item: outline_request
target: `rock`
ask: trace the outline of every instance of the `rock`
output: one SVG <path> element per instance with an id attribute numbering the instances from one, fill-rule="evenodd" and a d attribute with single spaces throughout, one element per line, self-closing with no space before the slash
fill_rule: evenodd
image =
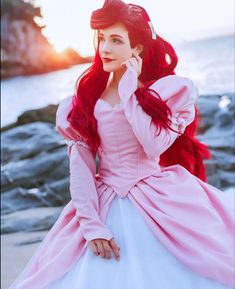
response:
<path id="1" fill-rule="evenodd" d="M 221 180 L 219 176 L 218 177 L 218 173 L 217 171 L 217 175 L 211 175 L 207 176 L 207 178 L 206 182 L 213 186 L 217 188 L 223 189 L 221 186 Z"/>
<path id="2" fill-rule="evenodd" d="M 235 137 L 234 139 L 235 133 L 235 120 L 230 120 L 229 124 L 225 126 L 220 126 L 222 125 L 218 122 L 212 127 L 206 131 L 204 135 L 199 135 L 198 138 L 212 149 L 217 150 L 230 151 L 228 152 L 233 153 L 235 149 Z"/>
<path id="3" fill-rule="evenodd" d="M 21 231 L 30 232 L 49 230 L 53 225 L 58 218 L 62 210 L 61 206 L 56 208 L 46 208 L 30 209 L 18 212 L 13 213 L 8 215 L 2 216 L 1 221 L 2 234 L 17 232 Z"/>
<path id="4" fill-rule="evenodd" d="M 8 125 L 2 127 L 1 130 L 3 132 L 7 131 L 14 128 L 22 125 L 23 124 L 35 122 L 41 122 L 52 123 L 54 127 L 55 124 L 56 112 L 58 108 L 58 105 L 49 105 L 47 106 L 42 108 L 30 110 L 28 110 L 22 113 L 18 118 L 16 122 L 8 124 Z"/>
<path id="5" fill-rule="evenodd" d="M 201 134 L 206 132 L 207 130 L 216 125 L 216 126 L 221 127 L 228 125 L 234 118 L 234 104 L 235 106 L 234 98 L 234 94 L 232 93 L 226 93 L 228 94 L 222 96 L 216 95 L 207 95 L 209 96 L 202 95 L 198 98 L 197 102 L 197 106 L 199 110 L 199 115 L 202 119 L 200 125 L 199 133 Z"/>
<path id="6" fill-rule="evenodd" d="M 1 197 L 1 209 L 2 215 L 12 213 L 17 211 L 31 208 L 46 207 L 54 207 L 66 205 L 70 201 L 69 178 L 67 178 L 53 182 L 48 184 L 44 184 L 43 186 L 27 189 L 21 187 L 17 187 L 3 193 Z"/>
<path id="7" fill-rule="evenodd" d="M 215 163 L 216 163 L 216 167 L 221 170 L 227 171 L 231 171 L 235 172 L 235 155 L 230 153 L 228 151 L 212 150 L 212 157 Z"/>
<path id="8" fill-rule="evenodd" d="M 69 181 L 69 159 L 67 153 L 67 147 L 62 138 L 54 128 L 54 125 L 47 123 L 35 122 L 30 124 L 25 124 L 6 131 L 2 133 L 2 146 L 1 150 L 2 156 L 1 180 L 2 190 L 2 197 L 1 208 L 3 214 L 8 214 L 18 210 L 41 206 L 48 207 L 60 206 L 64 205 L 70 200 Z"/>
<path id="9" fill-rule="evenodd" d="M 49 105 L 45 107 L 40 109 L 29 110 L 25 112 L 18 117 L 17 123 L 18 125 L 28 123 L 41 121 L 42 122 L 46 122 L 54 124 L 55 122 L 55 117 L 58 106 L 59 105 Z"/>
<path id="10" fill-rule="evenodd" d="M 200 96 L 201 100 L 199 103 L 200 112 L 203 116 L 204 122 L 199 130 L 201 134 L 197 136 L 203 143 L 209 146 L 212 154 L 212 159 L 205 161 L 208 177 L 207 182 L 216 187 L 222 189 L 233 186 L 235 178 L 235 154 L 234 156 L 235 148 L 235 100 L 234 93 L 227 93 L 221 96 L 208 97 L 204 96 Z"/>
<path id="11" fill-rule="evenodd" d="M 212 96 L 214 95 L 204 96 L 203 95 L 199 97 L 197 101 L 197 106 L 199 110 L 199 117 L 203 118 L 202 119 L 200 123 L 200 128 L 199 132 L 202 133 L 203 133 L 208 129 L 213 126 L 215 122 L 214 117 L 215 113 L 217 113 L 219 109 L 219 104 L 220 98 L 218 95 Z"/>
<path id="12" fill-rule="evenodd" d="M 208 160 L 205 161 L 207 176 L 207 182 L 212 185 L 223 190 L 226 188 L 235 186 L 235 156 L 225 152 L 221 151 L 213 151 L 212 149 L 212 159 Z"/>
<path id="13" fill-rule="evenodd" d="M 217 170 L 217 162 L 213 159 L 208 159 L 210 160 L 205 160 L 204 163 L 206 167 L 206 172 L 207 176 L 211 176 L 215 175 L 215 174 Z"/>
<path id="14" fill-rule="evenodd" d="M 41 14 L 40 7 L 36 7 L 31 3 L 20 0 L 15 1 L 1 0 L 1 6 L 2 10 L 1 17 L 1 77 L 4 78 L 19 75 L 28 75 L 48 72 L 54 70 L 66 68 L 72 65 L 90 62 L 92 61 L 93 57 L 81 57 L 78 52 L 77 52 L 71 48 L 69 48 L 61 54 L 56 52 L 54 48 L 49 42 L 47 38 L 43 35 L 42 30 L 45 26 L 39 26 L 35 20 L 35 17 L 42 18 Z"/>
<path id="15" fill-rule="evenodd" d="M 222 188 L 233 187 L 235 186 L 235 173 L 234 171 L 230 172 L 226 171 L 218 170 L 218 174 L 220 178 L 221 182 L 221 186 Z"/>
<path id="16" fill-rule="evenodd" d="M 9 163 L 3 167 L 2 176 L 2 188 L 3 192 L 12 188 L 18 186 L 30 189 L 31 188 L 37 187 L 45 183 L 49 183 L 54 180 L 59 180 L 65 176 L 66 172 L 68 173 L 69 160 L 66 154 L 66 150 L 59 148 L 61 149 L 56 149 L 48 153 L 43 152 L 31 158 L 13 162 Z"/>
<path id="17" fill-rule="evenodd" d="M 209 146 L 213 150 L 221 151 L 222 150 L 230 153 L 234 153 L 235 149 L 235 129 L 234 106 L 234 94 L 226 94 L 228 95 L 221 96 L 218 100 L 217 96 L 215 102 L 213 105 L 204 98 L 206 105 L 199 105 L 204 120 L 207 119 L 206 123 L 202 124 L 203 127 L 199 131 L 204 133 L 198 136 L 201 141 Z M 207 105 L 213 107 L 208 110 Z M 205 115 L 203 114 L 208 113 Z"/>
<path id="18" fill-rule="evenodd" d="M 226 127 L 224 126 L 229 127 L 231 125 L 233 118 L 233 113 L 234 112 L 225 110 L 221 110 L 217 113 L 218 125 L 220 127 Z"/>
<path id="19" fill-rule="evenodd" d="M 20 246 L 29 245 L 37 243 L 41 243 L 43 241 L 43 237 L 35 237 L 28 239 L 28 240 L 16 242 L 15 243 L 16 246 Z"/>
<path id="20" fill-rule="evenodd" d="M 2 133 L 2 144 L 1 148 L 2 162 L 3 165 L 8 164 L 9 167 L 11 162 L 29 159 L 41 153 L 50 152 L 60 147 L 64 146 L 64 141 L 55 129 L 55 125 L 53 124 L 38 122 L 27 124 L 15 127 Z"/>

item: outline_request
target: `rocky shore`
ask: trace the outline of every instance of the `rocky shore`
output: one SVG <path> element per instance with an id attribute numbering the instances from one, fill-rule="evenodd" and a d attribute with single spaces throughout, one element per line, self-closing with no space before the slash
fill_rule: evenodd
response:
<path id="1" fill-rule="evenodd" d="M 26 75 L 39 74 L 61 69 L 70 67 L 72 65 L 92 62 L 93 57 L 81 57 L 78 52 L 77 52 L 71 48 L 66 49 L 63 53 L 57 53 L 46 37 L 42 34 L 43 25 L 40 25 L 35 22 L 35 18 L 42 18 L 40 7 L 34 7 L 31 3 L 27 3 L 21 0 L 2 0 L 1 3 L 1 78 L 6 78 L 19 75 Z"/>
<path id="2" fill-rule="evenodd" d="M 2 128 L 2 200 L 1 204 L 2 214 L 2 236 L 5 247 L 8 237 L 11 242 L 12 249 L 21 252 L 23 247 L 29 259 L 31 257 L 26 248 L 36 248 L 45 234 L 52 226 L 58 217 L 63 207 L 70 200 L 69 189 L 69 160 L 67 154 L 67 148 L 62 138 L 55 129 L 55 121 L 56 105 L 51 105 L 40 109 L 27 111 L 18 118 L 17 122 Z M 209 183 L 224 191 L 235 186 L 234 172 L 235 168 L 235 142 L 234 135 L 235 121 L 235 102 L 233 93 L 227 93 L 223 95 L 204 95 L 200 96 L 197 103 L 202 117 L 198 137 L 201 141 L 210 147 L 212 154 L 212 159 L 205 161 Z M 3 282 L 11 282 L 20 271 L 27 258 L 24 257 L 13 278 L 8 276 L 9 281 Z M 7 269 L 6 263 L 3 267 Z M 17 239 L 12 238 L 17 235 Z"/>

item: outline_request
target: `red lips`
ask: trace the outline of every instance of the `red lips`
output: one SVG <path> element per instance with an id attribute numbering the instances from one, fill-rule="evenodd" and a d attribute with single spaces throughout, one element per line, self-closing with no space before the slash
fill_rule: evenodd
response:
<path id="1" fill-rule="evenodd" d="M 103 60 L 105 63 L 113 61 L 114 59 L 107 58 L 103 58 Z"/>

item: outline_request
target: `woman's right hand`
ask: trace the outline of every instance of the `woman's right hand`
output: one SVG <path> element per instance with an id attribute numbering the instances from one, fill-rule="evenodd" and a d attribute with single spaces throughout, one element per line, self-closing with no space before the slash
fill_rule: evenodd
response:
<path id="1" fill-rule="evenodd" d="M 119 262 L 120 258 L 119 251 L 120 249 L 116 244 L 114 240 L 114 238 L 113 238 L 109 241 L 105 239 L 95 239 L 90 241 L 89 244 L 91 247 L 93 251 L 93 252 L 96 256 L 100 255 L 103 258 L 111 259 L 111 252 L 113 251 L 115 257 Z"/>

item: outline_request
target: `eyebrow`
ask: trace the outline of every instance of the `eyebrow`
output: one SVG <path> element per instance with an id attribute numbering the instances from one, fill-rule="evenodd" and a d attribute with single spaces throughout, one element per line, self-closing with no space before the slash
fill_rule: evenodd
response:
<path id="1" fill-rule="evenodd" d="M 109 36 L 113 37 L 117 37 L 124 38 L 120 35 L 116 34 L 112 34 Z M 104 36 L 103 33 L 100 33 L 97 35 Z"/>

